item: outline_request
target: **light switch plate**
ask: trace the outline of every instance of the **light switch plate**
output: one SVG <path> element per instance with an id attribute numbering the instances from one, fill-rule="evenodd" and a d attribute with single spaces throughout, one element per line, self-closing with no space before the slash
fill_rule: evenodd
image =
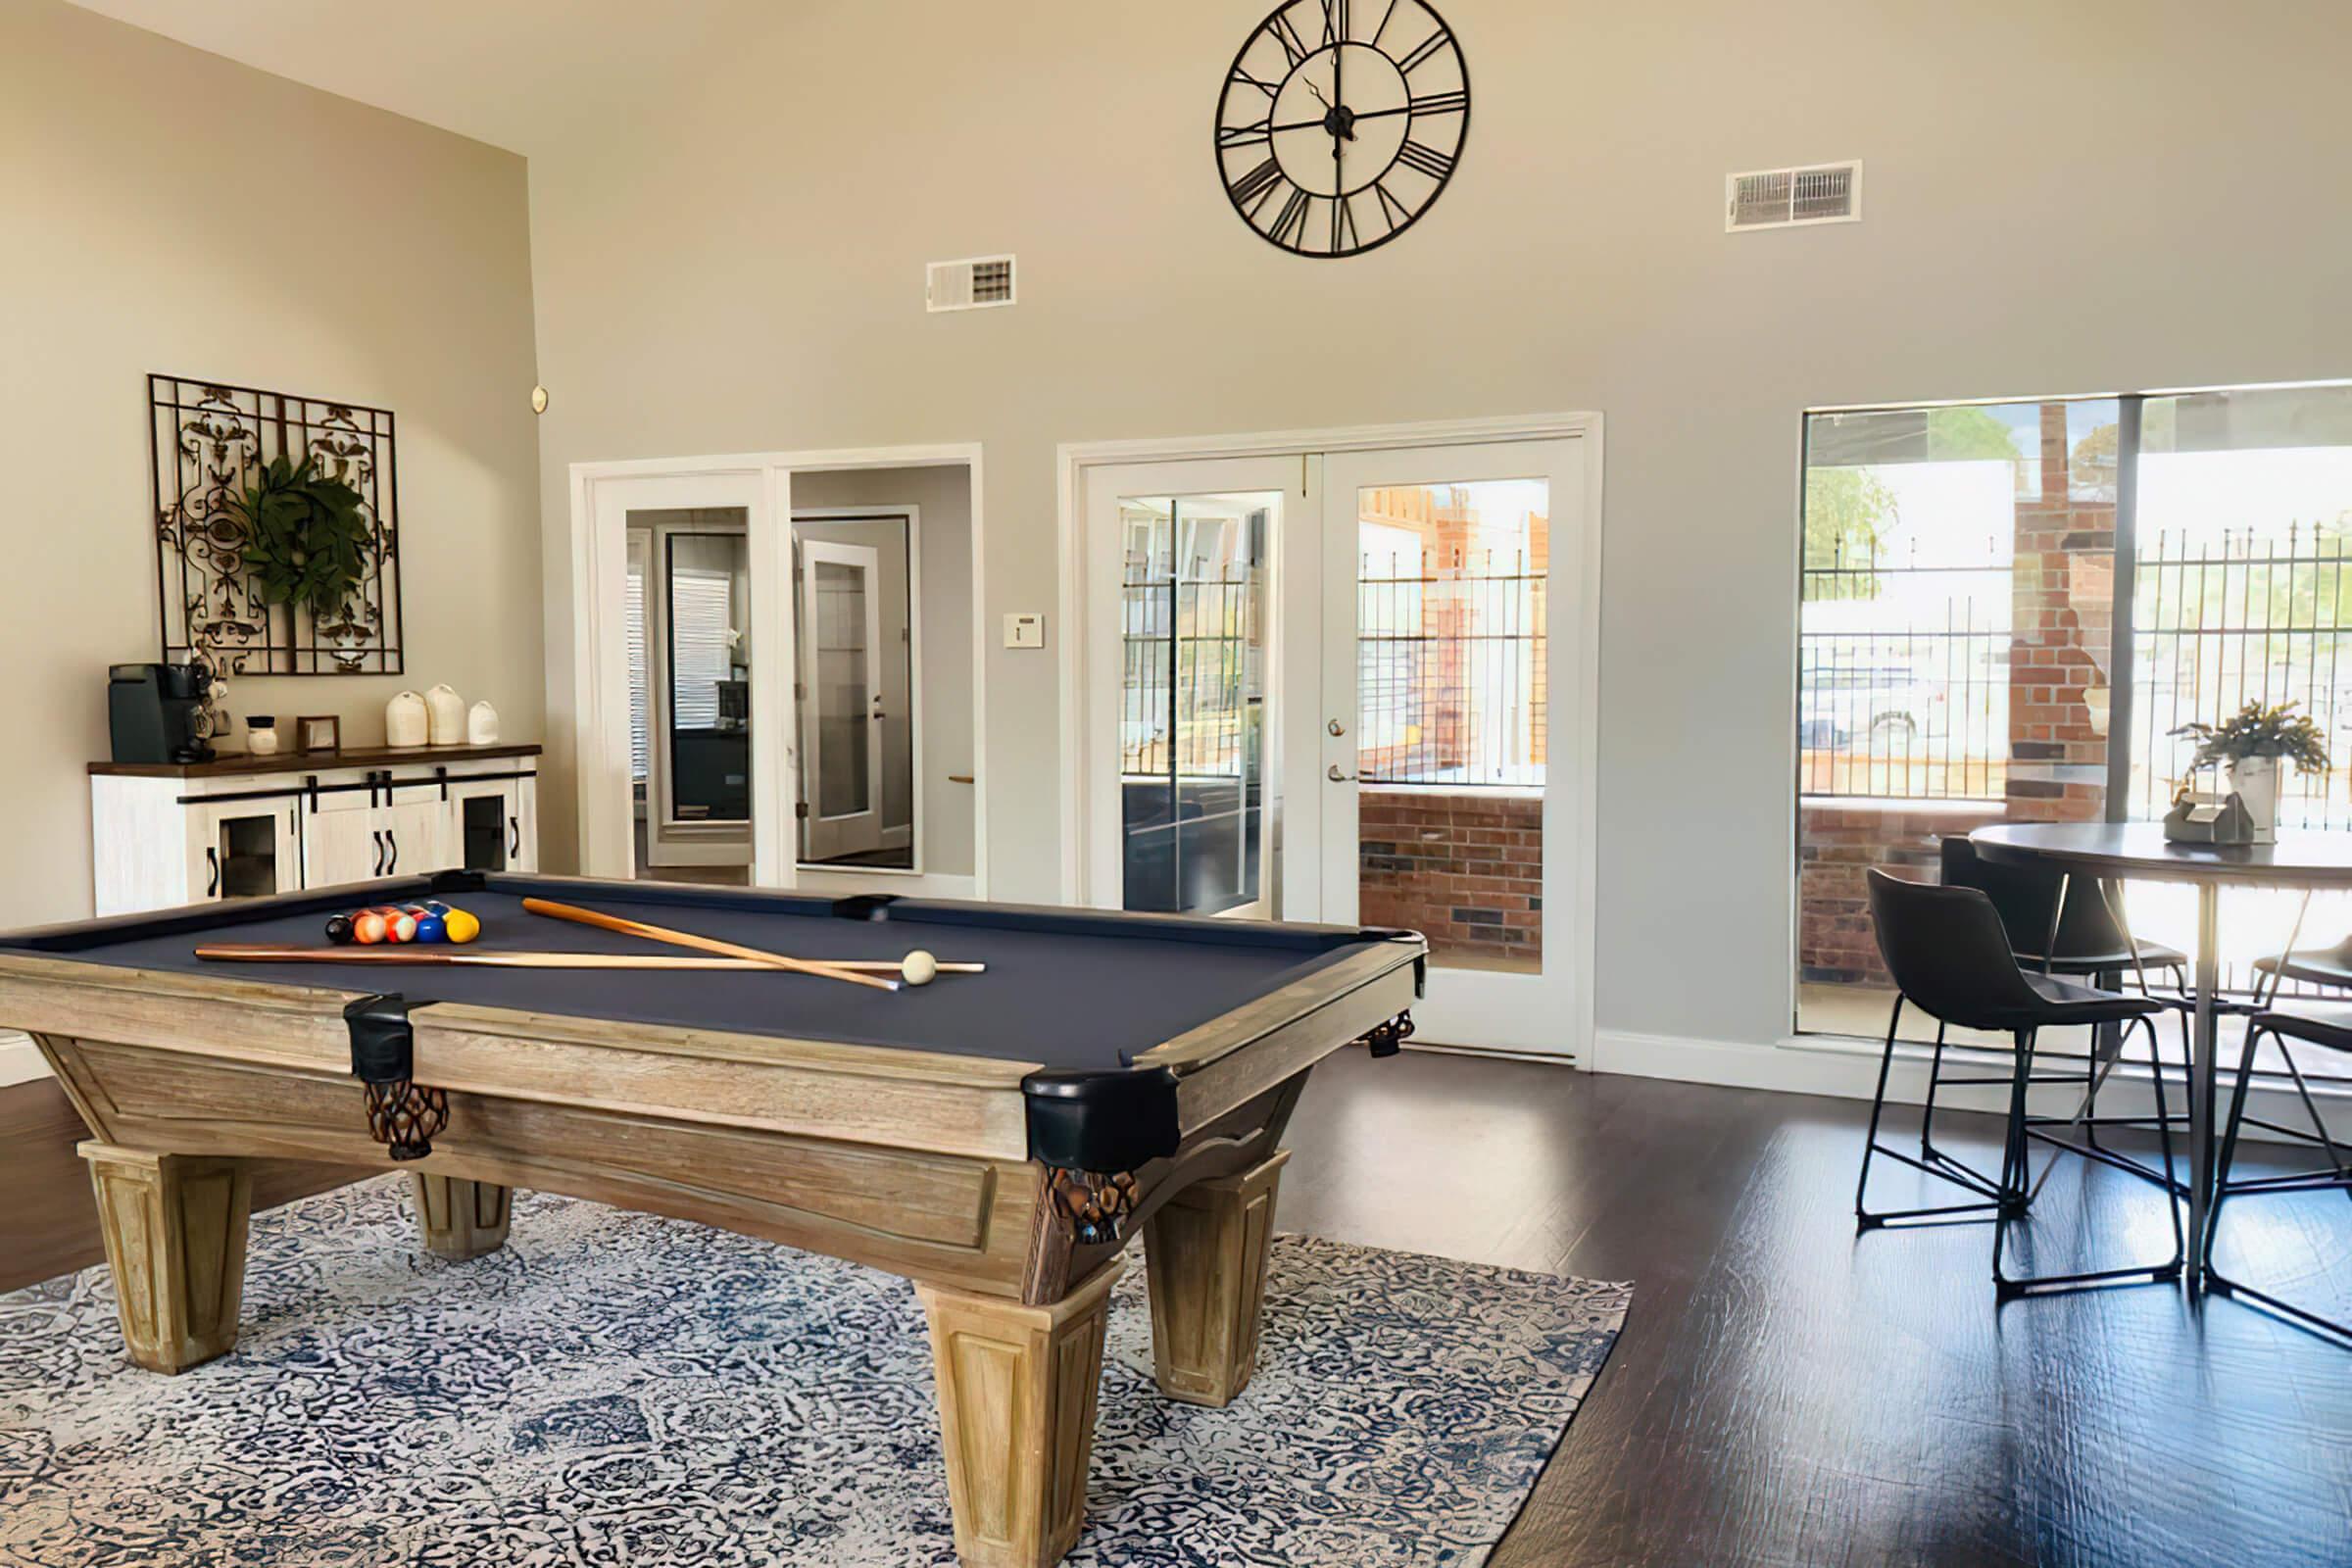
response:
<path id="1" fill-rule="evenodd" d="M 1044 614 L 1040 612 L 1007 612 L 1004 617 L 1004 646 L 1008 649 L 1043 649 L 1046 643 Z"/>

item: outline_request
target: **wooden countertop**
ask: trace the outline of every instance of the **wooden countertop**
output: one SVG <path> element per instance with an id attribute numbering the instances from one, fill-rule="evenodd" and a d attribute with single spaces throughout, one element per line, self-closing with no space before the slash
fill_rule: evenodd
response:
<path id="1" fill-rule="evenodd" d="M 351 768 L 366 769 L 440 764 L 451 761 L 538 757 L 543 747 L 535 743 L 407 748 L 347 748 L 331 753 L 280 753 L 264 757 L 225 753 L 205 763 L 123 763 L 93 761 L 86 765 L 90 775 L 186 778 L 315 772 Z"/>

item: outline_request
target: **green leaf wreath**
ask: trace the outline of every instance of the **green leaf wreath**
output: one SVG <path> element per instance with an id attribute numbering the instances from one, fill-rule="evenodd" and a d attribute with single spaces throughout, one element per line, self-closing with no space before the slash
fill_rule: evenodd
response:
<path id="1" fill-rule="evenodd" d="M 243 564 L 265 603 L 306 606 L 317 613 L 333 610 L 358 587 L 372 535 L 361 494 L 345 479 L 346 466 L 338 462 L 332 474 L 318 470 L 315 453 L 292 465 L 282 454 L 258 471 L 253 485 L 229 501 L 227 510 L 244 526 Z"/>
<path id="2" fill-rule="evenodd" d="M 2191 722 L 2168 732 L 2173 735 L 2193 735 L 2199 742 L 2193 765 L 2200 766 L 2257 757 L 2281 757 L 2293 760 L 2304 772 L 2322 772 L 2330 766 L 2326 743 L 2311 715 L 2291 712 L 2297 703 L 2270 706 L 2251 700 L 2235 714 L 2218 724 Z"/>

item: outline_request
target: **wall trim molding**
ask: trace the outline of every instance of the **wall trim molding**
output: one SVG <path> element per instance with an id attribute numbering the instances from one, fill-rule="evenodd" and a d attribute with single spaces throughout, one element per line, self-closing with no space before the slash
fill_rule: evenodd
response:
<path id="1" fill-rule="evenodd" d="M 1847 1036 L 1793 1035 L 1766 1044 L 1706 1040 L 1603 1028 L 1595 1030 L 1590 1071 L 1868 1102 L 1874 1093 L 1882 1042 Z M 2102 1095 L 2102 1111 L 2152 1115 L 2154 1102 L 2145 1068 L 2119 1066 Z M 1888 1082 L 1888 1104 L 1921 1105 L 1925 1101 L 1929 1058 L 1925 1048 L 1899 1049 Z M 1999 1088 L 1945 1088 L 1937 1094 L 1939 1106 L 2004 1115 L 2007 1096 Z M 2290 1090 L 2266 1088 L 2258 1083 L 2249 1099 L 2249 1113 L 2300 1126 L 2301 1106 Z M 2008 1053 L 1947 1049 L 1947 1068 L 1972 1072 L 2006 1066 Z M 2036 1089 L 2030 1105 L 2035 1114 L 2070 1112 L 2080 1091 L 2059 1084 Z M 2352 1095 L 2317 1088 L 2314 1093 L 2329 1109 L 2330 1130 L 2340 1137 L 2352 1134 Z M 2276 1136 L 2251 1128 L 2243 1135 L 2251 1140 L 2277 1141 Z"/>
<path id="2" fill-rule="evenodd" d="M 0 1031 L 0 1089 L 50 1077 L 50 1072 L 46 1060 L 28 1035 L 15 1031 Z"/>

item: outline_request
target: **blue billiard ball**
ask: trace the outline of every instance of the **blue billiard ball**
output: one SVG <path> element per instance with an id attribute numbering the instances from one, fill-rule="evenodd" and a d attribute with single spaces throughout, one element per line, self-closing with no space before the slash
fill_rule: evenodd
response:
<path id="1" fill-rule="evenodd" d="M 447 941 L 446 925 L 442 914 L 429 911 L 418 918 L 416 924 L 414 940 L 419 943 L 442 943 Z"/>

